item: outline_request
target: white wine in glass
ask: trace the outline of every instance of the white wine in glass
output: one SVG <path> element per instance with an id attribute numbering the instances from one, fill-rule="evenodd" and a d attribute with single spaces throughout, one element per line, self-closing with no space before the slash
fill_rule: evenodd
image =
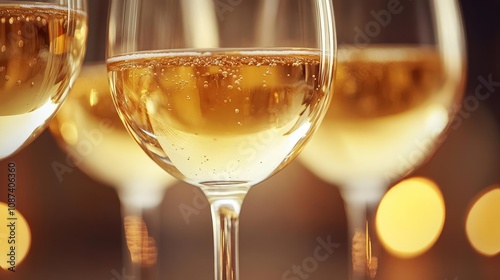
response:
<path id="1" fill-rule="evenodd" d="M 350 1 L 334 0 L 338 22 L 343 24 L 338 33 L 338 53 L 337 70 L 332 103 L 321 126 L 301 155 L 301 160 L 310 170 L 321 178 L 339 187 L 345 203 L 349 227 L 350 255 L 350 279 L 371 279 L 375 276 L 378 265 L 374 235 L 370 216 L 388 187 L 425 162 L 442 142 L 463 94 L 465 71 L 465 46 L 462 24 L 458 4 L 453 0 L 435 0 L 406 2 L 395 6 L 386 1 L 374 1 L 356 0 Z"/>
<path id="2" fill-rule="evenodd" d="M 202 189 L 211 205 L 214 230 L 215 279 L 238 279 L 238 219 L 242 202 L 249 189 L 286 166 L 299 152 L 319 124 L 331 99 L 330 90 L 334 70 L 335 48 L 334 26 L 331 2 L 326 0 L 258 1 L 232 1 L 230 9 L 223 9 L 218 1 L 203 0 L 135 1 L 111 1 L 107 63 L 114 100 L 121 118 L 138 143 L 155 162 L 172 175 Z"/>
<path id="3" fill-rule="evenodd" d="M 30 143 L 43 131 L 54 114 L 64 100 L 71 85 L 78 72 L 84 56 L 87 34 L 87 8 L 85 0 L 62 0 L 33 2 L 25 1 L 0 1 L 0 159 L 6 158 Z"/>
<path id="4" fill-rule="evenodd" d="M 171 52 L 121 57 L 107 60 L 115 88 L 117 105 L 125 120 L 134 120 L 134 125 L 144 128 L 136 130 L 136 137 L 146 140 L 143 146 L 160 159 L 168 156 L 169 161 L 156 160 L 159 164 L 177 176 L 194 185 L 244 187 L 255 184 L 267 178 L 271 170 L 276 170 L 289 155 L 302 147 L 298 144 L 312 125 L 305 114 L 309 111 L 317 111 L 325 97 L 315 77 L 319 77 L 320 63 L 318 52 L 307 51 L 279 50 L 271 51 L 254 50 L 248 51 L 175 53 Z M 154 138 L 142 132 L 145 128 L 154 133 Z"/>
<path id="5" fill-rule="evenodd" d="M 155 272 L 156 256 L 158 248 L 149 242 L 156 238 L 156 244 L 160 234 L 154 234 L 154 228 L 159 228 L 158 221 L 147 223 L 143 219 L 146 212 L 151 219 L 158 218 L 159 205 L 163 199 L 167 188 L 178 181 L 151 161 L 130 136 L 118 116 L 111 97 L 106 68 L 104 63 L 84 65 L 67 99 L 51 123 L 50 128 L 58 143 L 68 155 L 72 163 L 93 179 L 116 188 L 122 207 L 122 213 L 125 231 L 124 248 L 131 254 L 124 254 L 127 275 L 133 276 L 137 279 L 156 279 Z M 152 233 L 151 236 L 136 233 L 141 231 Z M 62 168 L 60 174 L 62 179 L 66 170 Z M 138 246 L 127 246 L 127 244 L 135 244 Z M 151 252 L 156 253 L 147 255 Z"/>

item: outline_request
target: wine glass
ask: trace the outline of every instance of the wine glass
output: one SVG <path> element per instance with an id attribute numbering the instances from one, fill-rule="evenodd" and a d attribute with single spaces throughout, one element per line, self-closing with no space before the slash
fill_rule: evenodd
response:
<path id="1" fill-rule="evenodd" d="M 137 279 L 155 279 L 158 272 L 156 267 L 158 250 L 159 226 L 157 221 L 160 204 L 167 188 L 178 181 L 152 162 L 129 135 L 118 116 L 111 97 L 107 74 L 106 65 L 102 62 L 84 65 L 67 99 L 51 123 L 50 128 L 58 143 L 67 153 L 71 160 L 67 160 L 96 180 L 114 187 L 118 193 L 122 208 L 122 214 L 124 229 L 124 252 L 129 251 L 124 256 L 126 274 Z M 65 176 L 67 165 L 63 165 L 54 167 L 60 180 Z"/>
<path id="2" fill-rule="evenodd" d="M 430 157 L 439 144 L 443 142 L 448 127 L 462 97 L 465 75 L 465 43 L 459 7 L 455 0 L 392 1 L 366 0 L 334 0 L 338 30 L 338 60 L 333 101 L 321 126 L 300 157 L 305 166 L 322 179 L 338 186 L 345 203 L 349 228 L 350 268 L 351 279 L 368 279 L 374 276 L 377 267 L 375 236 L 371 234 L 371 216 L 387 187 L 403 177 Z"/>
<path id="3" fill-rule="evenodd" d="M 121 118 L 137 142 L 155 162 L 172 175 L 201 189 L 210 203 L 214 233 L 215 279 L 238 279 L 238 224 L 241 205 L 249 189 L 284 167 L 296 156 L 320 122 L 330 100 L 330 88 L 334 70 L 335 44 L 333 14 L 330 0 L 244 1 L 179 0 L 151 1 L 112 0 L 109 19 L 107 64 L 114 101 Z"/>
<path id="4" fill-rule="evenodd" d="M 33 141 L 45 128 L 50 120 L 64 100 L 69 89 L 80 68 L 85 52 L 85 47 L 87 35 L 87 4 L 85 0 L 6 1 L 0 0 L 0 135 L 0 160 L 8 157 Z"/>

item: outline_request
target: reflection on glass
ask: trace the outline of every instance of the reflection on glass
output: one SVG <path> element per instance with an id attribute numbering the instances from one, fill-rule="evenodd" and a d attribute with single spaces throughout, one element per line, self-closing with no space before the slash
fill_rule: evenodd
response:
<path id="1" fill-rule="evenodd" d="M 479 195 L 470 208 L 466 221 L 466 234 L 473 248 L 479 253 L 486 256 L 494 256 L 500 253 L 500 185 L 491 188 Z"/>
<path id="2" fill-rule="evenodd" d="M 0 137 L 0 159 L 5 158 L 21 148 L 30 137 L 37 128 L 44 126 L 47 119 L 51 117 L 58 106 L 57 104 L 47 103 L 40 107 L 39 109 L 23 114 L 4 116 L 0 117 L 0 131 L 15 131 L 15 133 L 9 133 L 9 137 Z"/>
<path id="3" fill-rule="evenodd" d="M 378 258 L 372 254 L 372 242 L 369 233 L 369 225 L 367 222 L 365 231 L 356 231 L 353 238 L 352 245 L 352 259 L 353 271 L 358 274 L 363 274 L 366 270 L 370 275 L 370 279 L 375 278 L 378 268 Z"/>
<path id="4" fill-rule="evenodd" d="M 151 267 L 155 265 L 157 261 L 158 250 L 155 239 L 149 235 L 148 229 L 146 224 L 142 218 L 134 216 L 126 216 L 124 219 L 124 223 L 125 235 L 127 246 L 129 250 L 132 262 L 139 265 L 143 267 Z"/>
<path id="5" fill-rule="evenodd" d="M 418 177 L 414 177 L 401 182 L 388 191 L 382 200 L 377 212 L 376 219 L 376 226 L 381 242 L 388 251 L 399 257 L 414 257 L 427 251 L 436 242 L 442 231 L 445 219 L 445 207 L 444 200 L 438 186 L 429 179 Z"/>
<path id="6" fill-rule="evenodd" d="M 0 202 L 0 221 L 1 225 L 0 232 L 0 267 L 6 270 L 16 270 L 15 266 L 19 265 L 25 258 L 28 254 L 31 246 L 31 231 L 28 223 L 21 213 L 17 209 L 13 210 L 14 215 L 10 215 L 11 211 L 7 204 Z M 11 263 L 11 256 L 15 254 L 15 259 Z M 15 249 L 12 255 L 12 246 Z"/>

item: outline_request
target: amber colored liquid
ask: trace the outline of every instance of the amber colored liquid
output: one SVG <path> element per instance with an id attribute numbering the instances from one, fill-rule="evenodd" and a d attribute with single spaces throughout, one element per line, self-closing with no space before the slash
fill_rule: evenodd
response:
<path id="1" fill-rule="evenodd" d="M 0 3 L 0 149 L 0 159 L 10 155 L 32 141 L 45 127 L 47 122 L 52 116 L 64 99 L 71 83 L 84 56 L 87 30 L 87 17 L 85 13 L 80 11 L 69 11 L 63 7 L 51 4 L 37 3 L 30 4 L 26 3 L 19 4 L 8 4 Z"/>
<path id="2" fill-rule="evenodd" d="M 83 55 L 83 45 L 81 41 L 85 39 L 85 34 L 81 34 L 86 28 L 86 19 L 85 14 L 74 12 L 68 18 L 68 11 L 54 6 L 41 4 L 26 6 L 9 6 L 0 3 L 0 116 L 16 115 L 30 112 L 42 106 L 50 99 L 58 99 L 73 72 L 73 64 L 79 63 Z M 76 31 L 72 31 L 68 26 L 75 25 Z"/>
<path id="3" fill-rule="evenodd" d="M 143 147 L 161 166 L 176 176 L 192 183 L 204 185 L 233 184 L 253 184 L 266 178 L 300 148 L 320 115 L 320 109 L 328 100 L 327 96 L 321 89 L 319 54 L 310 50 L 296 51 L 291 50 L 261 51 L 246 51 L 137 54 L 108 60 L 108 67 L 114 87 L 114 95 L 122 118 Z"/>

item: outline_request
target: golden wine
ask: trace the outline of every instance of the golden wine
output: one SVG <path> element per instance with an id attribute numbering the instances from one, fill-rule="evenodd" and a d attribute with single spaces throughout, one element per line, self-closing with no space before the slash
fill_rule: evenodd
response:
<path id="1" fill-rule="evenodd" d="M 333 99 L 323 123 L 301 155 L 301 160 L 314 172 L 327 181 L 344 186 L 379 184 L 397 179 L 422 162 L 433 149 L 446 127 L 453 106 L 460 81 L 448 76 L 438 51 L 429 47 L 389 46 L 378 46 L 359 50 L 351 48 L 339 48 L 337 70 Z"/>
<path id="2" fill-rule="evenodd" d="M 293 158 L 309 135 L 320 115 L 320 108 L 328 102 L 328 95 L 323 90 L 320 73 L 319 53 L 311 50 L 281 50 L 267 51 L 253 50 L 241 51 L 234 51 L 133 54 L 109 59 L 108 66 L 116 102 L 122 118 L 137 140 L 156 162 L 175 176 L 196 185 L 240 184 L 245 185 L 258 183 L 280 168 L 285 160 Z"/>
<path id="3" fill-rule="evenodd" d="M 108 83 L 105 65 L 95 65 L 91 66 L 84 66 L 67 99 L 50 125 L 50 129 L 60 145 L 68 154 L 71 159 L 65 166 L 76 166 L 93 178 L 101 182 L 126 191 L 136 188 L 140 193 L 152 188 L 160 190 L 175 182 L 175 178 L 170 176 L 149 158 L 128 133 L 119 118 L 112 100 Z M 57 169 L 63 179 L 65 169 Z"/>
<path id="4" fill-rule="evenodd" d="M 87 29 L 86 24 L 86 13 L 79 11 L 69 11 L 62 6 L 51 4 L 25 2 L 18 4 L 11 4 L 0 3 L 0 134 L 0 158 L 7 156 L 32 140 L 44 128 L 46 120 L 50 118 L 63 100 L 73 77 L 84 56 Z"/>

